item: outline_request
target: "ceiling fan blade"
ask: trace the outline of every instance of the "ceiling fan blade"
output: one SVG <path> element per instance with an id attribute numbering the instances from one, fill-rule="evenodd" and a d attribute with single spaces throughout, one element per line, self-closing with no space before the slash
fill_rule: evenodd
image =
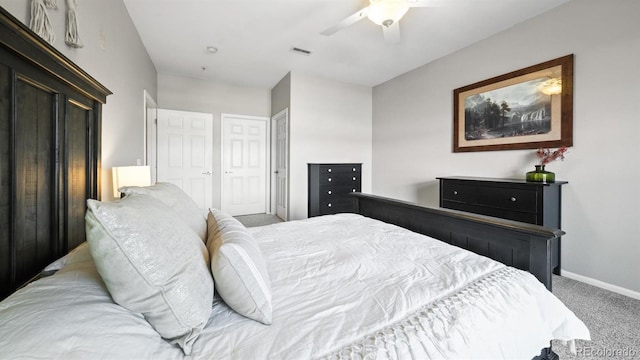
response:
<path id="1" fill-rule="evenodd" d="M 366 17 L 368 9 L 368 7 L 365 7 L 352 15 L 346 18 L 337 24 L 321 32 L 322 35 L 329 36 L 335 33 L 340 30 L 349 26 Z"/>
<path id="2" fill-rule="evenodd" d="M 400 31 L 399 22 L 396 22 L 391 25 L 387 27 L 383 25 L 383 33 L 385 41 L 386 42 L 390 44 L 396 44 L 400 42 Z"/>

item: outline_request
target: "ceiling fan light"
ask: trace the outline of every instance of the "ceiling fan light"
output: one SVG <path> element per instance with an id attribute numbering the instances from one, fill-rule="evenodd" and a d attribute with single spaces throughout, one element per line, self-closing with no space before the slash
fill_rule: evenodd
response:
<path id="1" fill-rule="evenodd" d="M 367 17 L 373 22 L 378 25 L 386 26 L 387 27 L 400 20 L 409 9 L 409 4 L 407 0 L 370 0 L 371 4 L 368 8 Z"/>

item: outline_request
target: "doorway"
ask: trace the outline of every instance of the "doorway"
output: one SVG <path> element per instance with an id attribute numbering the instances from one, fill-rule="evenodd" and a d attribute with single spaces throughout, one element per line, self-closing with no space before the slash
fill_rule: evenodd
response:
<path id="1" fill-rule="evenodd" d="M 289 148 L 288 139 L 288 107 L 272 117 L 272 141 L 273 145 L 272 150 L 273 152 L 272 165 L 274 169 L 272 179 L 273 184 L 272 189 L 272 210 L 281 220 L 288 221 L 288 193 L 289 189 L 288 182 L 288 162 L 289 158 L 288 153 Z"/>
<path id="2" fill-rule="evenodd" d="M 266 213 L 268 200 L 268 161 L 269 155 L 268 140 L 269 118 L 229 114 L 221 114 L 221 162 L 222 166 L 221 181 L 221 209 L 232 216 Z"/>
<path id="3" fill-rule="evenodd" d="M 189 195 L 204 212 L 213 206 L 212 187 L 213 168 L 212 164 L 213 154 L 213 115 L 208 113 L 201 113 L 162 109 L 157 109 L 157 181 L 174 183 Z"/>
<path id="4" fill-rule="evenodd" d="M 157 130 L 156 126 L 157 122 L 157 104 L 150 94 L 144 89 L 144 122 L 143 127 L 145 135 L 144 142 L 144 165 L 149 165 L 151 168 L 151 184 L 156 183 L 156 164 L 157 142 Z"/>

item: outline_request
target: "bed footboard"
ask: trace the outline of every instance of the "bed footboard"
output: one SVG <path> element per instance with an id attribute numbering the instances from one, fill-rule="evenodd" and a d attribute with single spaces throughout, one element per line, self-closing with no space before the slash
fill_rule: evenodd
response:
<path id="1" fill-rule="evenodd" d="M 508 265 L 530 272 L 551 291 L 552 273 L 552 241 L 565 233 L 561 230 L 542 227 L 535 225 L 448 209 L 423 206 L 418 204 L 362 193 L 353 193 L 356 199 L 359 214 L 399 226 L 440 240 L 501 262 Z"/>

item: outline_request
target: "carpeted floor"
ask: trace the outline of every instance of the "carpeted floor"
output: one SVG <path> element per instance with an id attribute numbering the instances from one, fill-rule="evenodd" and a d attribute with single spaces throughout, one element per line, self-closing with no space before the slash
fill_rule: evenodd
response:
<path id="1" fill-rule="evenodd" d="M 576 355 L 572 354 L 568 346 L 559 341 L 552 341 L 552 348 L 559 356 L 561 360 L 596 359 L 640 359 L 640 300 L 631 298 L 564 277 L 554 276 L 553 281 L 553 293 L 584 322 L 591 332 L 592 341 L 576 340 Z M 236 218 L 247 227 L 267 225 L 283 221 L 274 215 L 264 214 L 236 216 Z"/>
<path id="2" fill-rule="evenodd" d="M 576 340 L 576 355 L 571 354 L 568 347 L 564 345 L 559 341 L 553 341 L 552 347 L 562 360 L 585 359 L 640 359 L 640 300 L 628 297 L 564 277 L 554 276 L 553 281 L 553 293 L 570 309 L 581 319 L 590 330 L 592 341 Z"/>
<path id="3" fill-rule="evenodd" d="M 249 215 L 235 216 L 235 218 L 241 222 L 241 223 L 247 227 L 251 227 L 267 225 L 275 223 L 282 222 L 282 220 L 275 215 L 267 214 L 252 214 L 254 215 Z"/>

